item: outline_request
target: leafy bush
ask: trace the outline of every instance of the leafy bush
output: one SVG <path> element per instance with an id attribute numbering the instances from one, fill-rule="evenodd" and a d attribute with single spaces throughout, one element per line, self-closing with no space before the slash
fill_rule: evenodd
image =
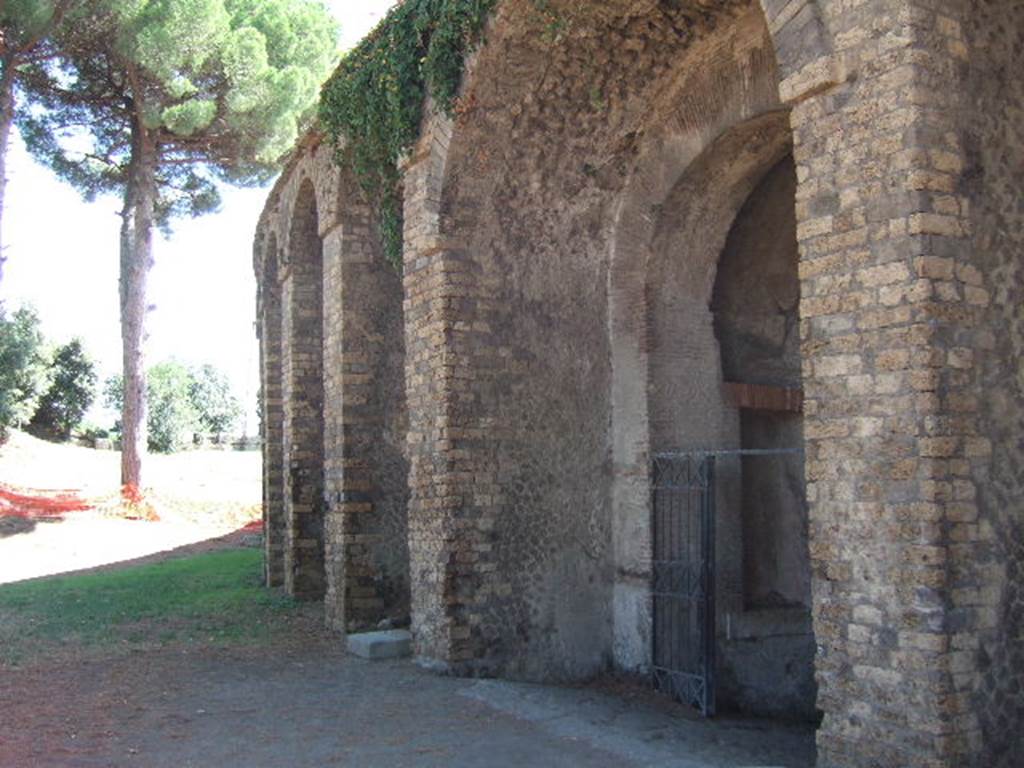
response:
<path id="1" fill-rule="evenodd" d="M 111 438 L 111 431 L 93 424 L 86 424 L 78 429 L 76 436 L 82 443 L 90 447 L 94 444 L 96 440 Z"/>
<path id="2" fill-rule="evenodd" d="M 49 365 L 50 359 L 45 349 L 43 336 L 40 329 L 38 316 L 33 309 L 22 307 L 7 319 L 0 309 L 0 439 L 6 436 L 7 428 L 26 425 L 36 410 L 40 398 L 49 386 L 50 370 Z"/>
<path id="3" fill-rule="evenodd" d="M 76 338 L 57 349 L 50 368 L 51 384 L 41 399 L 30 424 L 42 432 L 64 440 L 68 439 L 81 422 L 84 415 L 95 399 L 97 379 L 94 363 L 85 352 L 81 340 Z"/>

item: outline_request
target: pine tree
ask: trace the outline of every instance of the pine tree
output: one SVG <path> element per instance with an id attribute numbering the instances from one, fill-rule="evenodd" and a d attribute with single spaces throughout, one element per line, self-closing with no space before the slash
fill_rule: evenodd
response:
<path id="1" fill-rule="evenodd" d="M 122 480 L 126 493 L 137 493 L 142 481 L 142 462 L 146 447 L 146 388 L 143 353 L 147 276 L 152 263 L 153 226 L 165 227 L 177 215 L 198 215 L 218 208 L 217 180 L 243 184 L 265 181 L 296 140 L 301 125 L 311 114 L 318 88 L 336 59 L 337 28 L 323 6 L 314 0 L 95 0 L 68 12 L 52 36 L 59 56 L 33 68 L 25 80 L 33 105 L 17 117 L 28 150 L 89 198 L 111 191 L 122 196 L 120 244 L 120 299 L 124 374 Z"/>

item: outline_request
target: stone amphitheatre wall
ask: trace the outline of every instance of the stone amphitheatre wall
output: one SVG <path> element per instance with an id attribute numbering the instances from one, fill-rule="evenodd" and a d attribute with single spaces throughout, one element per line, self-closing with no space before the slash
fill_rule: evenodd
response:
<path id="1" fill-rule="evenodd" d="M 1022 244 L 1022 10 L 1010 0 L 778 0 L 551 2 L 504 0 L 487 27 L 485 43 L 469 61 L 455 119 L 428 109 L 418 145 L 404 164 L 404 268 L 401 276 L 384 263 L 369 208 L 315 135 L 298 146 L 261 219 L 255 248 L 262 344 L 268 582 L 325 601 L 328 621 L 342 631 L 409 618 L 419 660 L 454 673 L 576 681 L 612 668 L 646 675 L 652 666 L 654 539 L 650 462 L 659 451 L 803 448 L 802 456 L 759 469 L 723 462 L 716 544 L 719 665 L 724 703 L 768 714 L 823 715 L 818 733 L 819 766 L 1011 766 L 1021 746 L 1022 496 L 1021 258 Z M 768 415 L 750 398 L 769 389 L 781 411 Z M 320 253 L 318 295 L 302 271 Z M 295 330 L 315 316 L 319 331 Z"/>

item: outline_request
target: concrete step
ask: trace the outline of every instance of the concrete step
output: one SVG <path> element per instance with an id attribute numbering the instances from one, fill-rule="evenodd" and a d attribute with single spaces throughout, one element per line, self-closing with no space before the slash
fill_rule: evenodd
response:
<path id="1" fill-rule="evenodd" d="M 399 629 L 350 634 L 347 638 L 347 648 L 348 652 L 365 659 L 374 660 L 398 658 L 409 656 L 412 649 L 411 634 L 408 630 Z"/>

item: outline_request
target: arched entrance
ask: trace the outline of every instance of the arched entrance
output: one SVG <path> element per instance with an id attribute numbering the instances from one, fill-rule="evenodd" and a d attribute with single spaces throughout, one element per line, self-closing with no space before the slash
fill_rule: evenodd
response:
<path id="1" fill-rule="evenodd" d="M 742 557 L 742 610 L 727 616 L 727 645 L 720 688 L 725 701 L 738 708 L 761 714 L 814 719 L 816 687 L 813 675 L 814 641 L 811 626 L 811 602 L 807 504 L 803 452 L 802 385 L 798 311 L 800 294 L 794 203 L 796 180 L 792 157 L 788 155 L 765 174 L 745 202 L 734 221 L 719 260 L 711 305 L 726 397 L 739 419 L 739 452 L 721 463 L 732 466 L 732 483 L 739 488 L 738 507 Z"/>
<path id="2" fill-rule="evenodd" d="M 680 93 L 679 119 L 651 141 L 621 199 L 613 239 L 609 285 L 612 362 L 613 529 L 617 570 L 613 616 L 616 663 L 629 670 L 665 669 L 680 697 L 708 705 L 715 697 L 699 698 L 701 685 L 716 693 L 719 706 L 768 715 L 814 717 L 813 637 L 810 624 L 806 510 L 801 455 L 797 253 L 795 234 L 795 183 L 788 109 L 780 103 L 774 48 L 760 10 L 753 7 L 707 39 L 708 53 Z M 663 490 L 656 483 L 670 476 L 675 506 L 665 515 Z M 685 470 L 656 468 L 656 458 L 690 462 Z M 714 465 L 714 480 L 705 474 L 708 457 Z M 688 643 L 697 655 L 678 651 Z M 703 671 L 688 666 L 703 660 Z"/>
<path id="3" fill-rule="evenodd" d="M 806 507 L 803 476 L 798 318 L 799 289 L 794 206 L 795 183 L 786 113 L 779 110 L 737 125 L 718 138 L 689 166 L 660 207 L 653 235 L 646 285 L 648 425 L 655 476 L 652 517 L 653 617 L 653 665 L 663 686 L 709 710 L 717 703 L 757 714 L 814 717 L 813 636 L 811 632 Z"/>

